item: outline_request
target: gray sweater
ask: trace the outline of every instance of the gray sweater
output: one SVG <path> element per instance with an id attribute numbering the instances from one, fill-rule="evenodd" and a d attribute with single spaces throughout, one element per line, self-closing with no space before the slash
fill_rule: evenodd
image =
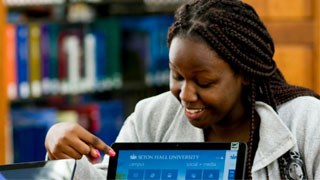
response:
<path id="1" fill-rule="evenodd" d="M 253 179 L 280 179 L 278 159 L 283 160 L 285 167 L 285 174 L 294 179 L 298 179 L 305 177 L 309 179 L 320 179 L 320 132 L 318 129 L 320 126 L 320 101 L 314 97 L 304 96 L 299 97 L 279 106 L 277 114 L 269 105 L 262 102 L 256 102 L 256 110 L 260 117 L 261 121 L 259 132 L 260 139 L 254 160 L 252 170 Z M 117 138 L 116 142 L 204 142 L 204 131 L 191 125 L 185 116 L 183 108 L 177 100 L 170 92 L 166 92 L 157 96 L 145 99 L 141 101 L 137 104 L 134 112 L 126 120 Z M 103 162 L 92 166 L 84 156 L 78 163 L 75 175 L 76 179 L 106 179 L 109 156 L 105 156 Z"/>

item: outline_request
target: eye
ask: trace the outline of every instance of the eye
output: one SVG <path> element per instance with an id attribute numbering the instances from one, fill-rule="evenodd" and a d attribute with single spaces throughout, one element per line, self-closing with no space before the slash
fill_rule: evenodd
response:
<path id="1" fill-rule="evenodd" d="M 206 88 L 210 87 L 216 83 L 215 81 L 197 81 L 197 85 L 202 88 Z"/>
<path id="2" fill-rule="evenodd" d="M 212 83 L 207 83 L 205 84 L 201 83 L 197 83 L 199 87 L 203 88 L 207 88 L 210 87 Z"/>

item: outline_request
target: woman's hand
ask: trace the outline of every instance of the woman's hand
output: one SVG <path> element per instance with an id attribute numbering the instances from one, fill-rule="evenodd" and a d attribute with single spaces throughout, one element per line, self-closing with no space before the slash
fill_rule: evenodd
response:
<path id="1" fill-rule="evenodd" d="M 97 158 L 101 156 L 97 150 L 98 149 L 105 153 L 111 156 L 115 156 L 115 152 L 99 138 L 95 136 L 79 125 L 75 123 L 58 123 L 51 127 L 46 135 L 45 144 L 48 154 L 50 160 L 71 158 L 76 159 L 81 159 L 83 155 L 92 156 L 90 157 Z"/>

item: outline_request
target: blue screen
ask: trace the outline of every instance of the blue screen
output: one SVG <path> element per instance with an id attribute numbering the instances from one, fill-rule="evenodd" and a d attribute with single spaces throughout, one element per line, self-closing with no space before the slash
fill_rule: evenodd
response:
<path id="1" fill-rule="evenodd" d="M 139 179 L 178 180 L 191 180 L 198 179 L 205 180 L 218 179 L 225 180 L 234 179 L 235 175 L 236 162 L 237 158 L 237 150 L 147 150 L 120 150 L 119 153 L 116 175 L 116 179 L 129 179 L 127 180 Z"/>

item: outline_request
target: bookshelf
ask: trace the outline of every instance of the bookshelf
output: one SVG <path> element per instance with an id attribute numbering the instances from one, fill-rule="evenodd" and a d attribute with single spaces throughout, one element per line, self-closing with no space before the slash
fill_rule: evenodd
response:
<path id="1" fill-rule="evenodd" d="M 6 89 L 5 84 L 5 65 L 3 58 L 3 54 L 5 53 L 5 49 L 4 35 L 5 37 L 4 29 L 6 22 L 6 9 L 3 3 L 3 1 L 0 1 L 0 52 L 1 56 L 0 61 L 0 89 L 2 89 L 0 92 L 0 164 L 4 164 L 8 162 L 8 155 L 7 151 L 8 145 L 8 140 L 7 142 L 8 137 L 7 135 L 8 131 L 7 124 L 8 124 L 7 119 L 8 101 L 5 89 Z"/>
<path id="2" fill-rule="evenodd" d="M 143 46 L 137 48 L 131 43 L 128 47 L 130 52 L 126 55 L 128 60 L 132 60 L 131 56 L 133 51 L 139 51 L 139 54 L 141 49 L 148 49 L 148 51 L 151 51 L 151 47 L 146 47 L 147 44 L 156 44 L 155 48 L 152 49 L 158 49 L 162 52 L 150 52 L 150 56 L 159 56 L 160 58 L 156 59 L 157 64 L 150 67 L 152 69 L 167 66 L 167 60 L 168 56 L 166 44 L 166 30 L 170 26 L 173 19 L 172 12 L 178 5 L 177 3 L 169 5 L 172 8 L 163 9 L 163 5 L 156 8 L 149 8 L 145 5 L 142 0 L 134 0 L 126 1 L 123 0 L 119 1 L 104 1 L 98 4 L 92 3 L 87 3 L 97 11 L 96 19 L 92 22 L 78 22 L 76 23 L 67 21 L 67 9 L 63 8 L 61 12 L 65 17 L 61 19 L 61 17 L 58 19 L 54 18 L 50 19 L 51 18 L 49 14 L 54 8 L 61 8 L 55 4 L 49 5 L 43 5 L 31 6 L 27 5 L 17 6 L 7 6 L 7 16 L 9 20 L 13 17 L 9 15 L 13 12 L 18 13 L 26 15 L 22 22 L 18 21 L 15 24 L 13 20 L 12 23 L 5 23 L 5 17 L 2 18 L 3 22 L 3 26 L 7 24 L 7 31 L 9 24 L 14 26 L 15 37 L 17 40 L 15 49 L 17 57 L 11 59 L 16 59 L 17 67 L 14 71 L 18 72 L 16 73 L 12 73 L 17 75 L 17 81 L 20 71 L 19 70 L 18 57 L 20 53 L 19 49 L 22 45 L 19 46 L 19 36 L 22 34 L 27 34 L 28 36 L 23 44 L 28 44 L 29 47 L 23 49 L 27 49 L 24 54 L 30 53 L 28 55 L 24 55 L 28 58 L 24 61 L 30 63 L 26 67 L 30 69 L 26 70 L 30 72 L 30 74 L 24 74 L 26 81 L 33 81 L 32 80 L 32 72 L 42 72 L 44 75 L 43 71 L 39 70 L 34 71 L 30 68 L 35 67 L 31 63 L 31 57 L 32 53 L 39 51 L 38 49 L 31 50 L 32 43 L 31 42 L 33 38 L 31 33 L 32 29 L 31 27 L 37 27 L 34 25 L 39 24 L 41 29 L 41 34 L 43 25 L 54 25 L 59 26 L 58 30 L 59 34 L 64 30 L 68 30 L 77 27 L 83 31 L 80 36 L 84 39 L 84 37 L 90 33 L 97 33 L 99 36 L 99 32 L 110 32 L 116 25 L 111 23 L 118 23 L 122 25 L 117 29 L 111 31 L 114 33 L 110 36 L 103 34 L 104 37 L 107 37 L 105 42 L 107 42 L 109 47 L 115 47 L 114 44 L 107 41 L 118 36 L 122 36 L 130 37 L 136 34 L 140 39 L 143 35 Z M 141 62 L 141 56 L 138 57 L 137 54 L 133 54 L 134 58 L 134 62 L 140 61 L 137 63 L 133 63 L 129 61 L 130 65 L 126 64 L 125 66 L 123 63 L 123 57 L 111 58 L 104 58 L 107 59 L 117 59 L 121 61 L 120 64 L 122 71 L 122 78 L 123 84 L 119 87 L 112 86 L 112 88 L 101 89 L 97 89 L 82 92 L 84 91 L 74 93 L 68 90 L 63 93 L 59 87 L 58 92 L 51 93 L 45 94 L 44 92 L 41 96 L 36 95 L 32 95 L 32 87 L 30 82 L 29 83 L 29 91 L 28 96 L 19 96 L 22 94 L 19 90 L 23 89 L 18 85 L 18 98 L 14 98 L 12 99 L 10 95 L 2 94 L 6 98 L 4 103 L 6 104 L 5 108 L 2 108 L 3 111 L 8 111 L 6 115 L 10 116 L 11 127 L 7 128 L 1 123 L 1 128 L 5 129 L 1 133 L 1 138 L 10 140 L 15 148 L 13 152 L 14 156 L 14 160 L 19 159 L 17 162 L 23 162 L 34 161 L 31 159 L 24 159 L 22 160 L 15 157 L 21 157 L 32 156 L 31 153 L 26 153 L 26 155 L 22 155 L 16 156 L 16 152 L 21 150 L 22 148 L 24 152 L 32 152 L 34 155 L 34 149 L 33 151 L 28 148 L 24 149 L 23 146 L 16 146 L 16 142 L 18 142 L 21 138 L 15 139 L 18 137 L 17 132 L 20 125 L 16 126 L 15 122 L 19 122 L 19 120 L 15 120 L 15 113 L 17 109 L 21 109 L 26 112 L 30 108 L 39 108 L 39 112 L 38 115 L 41 114 L 42 108 L 48 108 L 54 107 L 60 112 L 66 110 L 64 105 L 68 105 L 72 106 L 78 103 L 79 104 L 83 102 L 81 99 L 89 99 L 90 103 L 97 100 L 97 103 L 101 103 L 101 109 L 108 109 L 106 101 L 113 101 L 120 100 L 126 106 L 122 109 L 124 113 L 120 112 L 124 115 L 123 120 L 131 113 L 132 113 L 136 102 L 146 97 L 152 96 L 168 90 L 168 82 L 164 83 L 163 78 L 165 76 L 160 76 L 156 73 L 152 72 L 154 77 L 158 76 L 161 77 L 160 83 L 153 84 L 147 83 L 146 73 L 150 73 L 149 68 L 149 66 L 144 64 L 146 62 L 143 58 Z M 107 48 L 108 53 L 111 54 L 110 57 L 114 57 L 119 55 L 120 51 L 116 49 L 109 52 L 109 49 Z M 140 69 L 127 68 L 131 65 L 136 65 L 134 64 L 145 66 L 140 73 Z M 2 151 L 1 155 L 11 157 L 9 153 L 11 151 Z M 19 28 L 28 28 L 27 33 L 20 33 Z M 132 27 L 138 27 L 143 29 L 134 29 L 138 32 L 130 33 Z M 12 129 L 12 135 L 5 135 L 5 130 L 9 130 Z M 50 51 L 58 52 L 54 50 L 55 45 L 50 44 Z M 3 80 L 6 74 L 9 78 L 9 72 L 14 72 L 7 69 L 8 74 L 3 73 Z M 69 0 L 61 6 L 65 7 L 71 3 Z M 107 26 L 107 29 L 99 26 L 99 22 L 101 23 L 103 20 L 102 24 Z M 0 163 L 11 163 L 7 157 L 7 160 L 4 160 Z M 133 11 L 127 8 L 132 6 L 136 6 L 140 8 L 133 8 Z M 39 53 L 33 57 L 39 61 Z M 24 142 L 27 142 L 27 135 L 25 135 L 23 139 Z M 165 40 L 160 43 L 153 43 L 151 42 L 161 41 L 158 39 Z M 37 141 L 42 143 L 35 143 L 43 146 L 43 140 L 39 141 Z M 8 148 L 12 146 L 4 146 L 3 147 L 1 143 L 1 148 Z M 122 46 L 122 37 L 114 41 L 121 41 Z M 37 124 L 42 124 L 42 121 L 37 121 Z M 121 46 L 120 49 L 124 48 L 126 50 L 127 47 Z M 107 117 L 109 115 L 99 115 L 103 117 Z M 153 23 L 152 25 L 144 23 L 146 22 Z M 57 41 L 60 38 L 51 38 Z M 79 34 L 77 32 L 73 35 L 77 36 Z M 44 157 L 41 151 L 40 157 Z M 1 85 L 5 86 L 4 80 Z M 106 140 L 103 140 L 107 143 L 112 144 Z M 118 55 L 113 53 L 119 51 Z M 153 81 L 151 77 L 151 82 L 159 82 L 157 81 Z M 110 117 L 117 117 L 117 115 L 113 115 Z M 10 36 L 6 36 L 7 41 L 10 42 L 7 38 Z M 34 45 L 39 48 L 39 44 Z M 1 69 L 5 69 L 5 65 L 1 65 L 4 67 Z M 63 81 L 59 81 L 60 86 Z M 33 119 L 29 117 L 23 119 Z M 156 35 L 152 32 L 157 31 Z M 157 34 L 161 34 L 161 37 L 157 37 L 159 35 Z M 148 57 L 150 62 L 152 58 Z M 39 39 L 37 41 L 39 42 L 40 37 L 36 37 Z M 160 24 L 156 24 L 159 20 Z M 132 22 L 136 22 L 133 26 Z M 1 31 L 1 35 L 5 34 Z M 58 45 L 56 47 L 64 47 Z M 82 63 L 86 61 L 82 59 Z M 164 73 L 168 74 L 168 70 Z M 116 111 L 112 111 L 112 113 L 116 113 Z M 40 12 L 38 17 L 37 15 L 38 12 Z M 46 46 L 41 46 L 40 49 Z M 68 67 L 75 67 L 75 63 L 73 66 Z M 6 45 L 10 48 L 12 46 Z M 60 54 L 57 52 L 56 56 Z M 123 56 L 124 52 L 120 54 Z M 105 135 L 101 135 L 100 138 L 104 136 Z M 162 27 L 167 25 L 168 27 Z M 134 37 L 132 41 L 135 41 Z M 35 120 L 33 124 L 36 124 Z M 3 5 L 2 3 L 2 7 L 5 8 Z M 123 68 L 126 67 L 125 71 Z M 107 25 L 105 24 L 107 20 Z M 152 33 L 154 35 L 149 35 Z M 70 36 L 71 34 L 66 34 Z M 103 126 L 101 124 L 101 129 Z M 115 134 L 113 132 L 112 136 Z M 95 39 L 98 41 L 98 38 Z M 134 15 L 133 17 L 130 15 Z M 143 31 L 143 33 L 139 32 Z M 43 64 L 40 65 L 42 67 Z M 27 115 L 23 116 L 27 117 Z M 119 122 L 117 126 L 119 126 Z M 5 122 L 4 120 L 1 121 Z M 42 59 L 42 53 L 41 56 Z M 25 70 L 22 71 L 25 72 Z M 123 74 L 126 73 L 126 75 Z M 39 79 L 39 77 L 36 78 Z M 104 138 L 107 139 L 107 137 Z"/>
<path id="3" fill-rule="evenodd" d="M 320 1 L 316 0 L 307 0 L 307 10 L 299 12 L 295 14 L 291 11 L 286 12 L 281 9 L 277 11 L 266 10 L 264 2 L 258 2 L 250 0 L 246 0 L 251 4 L 255 5 L 259 13 L 265 21 L 278 46 L 277 51 L 280 52 L 277 59 L 282 61 L 296 59 L 303 63 L 301 66 L 294 63 L 295 68 L 287 67 L 288 71 L 294 68 L 296 72 L 292 76 L 288 75 L 289 80 L 293 80 L 292 83 L 297 83 L 293 81 L 302 77 L 301 82 L 309 82 L 301 85 L 305 85 L 315 90 L 320 93 Z M 94 8 L 101 12 L 103 16 L 121 16 L 127 14 L 131 9 L 131 13 L 142 15 L 147 14 L 170 13 L 177 7 L 177 3 L 169 7 L 165 6 L 155 7 L 157 6 L 144 6 L 142 0 L 105 0 L 100 3 L 88 3 Z M 87 93 L 88 95 L 93 96 L 97 99 L 103 99 L 107 97 L 112 97 L 126 99 L 128 106 L 133 107 L 137 100 L 165 91 L 167 87 L 148 87 L 138 83 L 126 83 L 126 86 L 116 91 L 108 91 L 91 94 Z M 10 108 L 9 101 L 5 91 L 0 91 L 0 164 L 9 163 L 10 155 L 8 150 L 11 136 L 8 132 L 10 129 L 8 125 L 8 111 Z M 4 37 L 4 27 L 6 23 L 6 8 L 2 1 L 0 0 L 0 54 L 5 54 Z M 48 100 L 47 96 L 35 99 L 30 99 L 11 101 L 11 105 L 20 106 L 31 104 L 42 104 Z M 6 89 L 5 84 L 6 68 L 3 61 L 0 61 L 0 89 Z M 28 6 L 20 7 L 8 7 L 12 10 L 25 12 L 29 13 L 32 7 Z M 41 12 L 45 13 L 55 5 L 46 5 Z M 273 0 L 267 7 L 272 7 L 277 5 L 277 1 Z M 310 64 L 306 67 L 304 62 L 305 58 L 309 57 Z M 302 0 L 294 0 L 292 4 L 298 4 L 297 7 Z M 132 109 L 128 109 L 126 114 L 132 112 Z M 283 69 L 286 74 L 286 67 L 285 63 Z M 303 38 L 295 35 L 302 34 Z M 286 0 L 283 4 L 289 3 Z M 311 67 L 313 71 L 309 71 Z"/>

